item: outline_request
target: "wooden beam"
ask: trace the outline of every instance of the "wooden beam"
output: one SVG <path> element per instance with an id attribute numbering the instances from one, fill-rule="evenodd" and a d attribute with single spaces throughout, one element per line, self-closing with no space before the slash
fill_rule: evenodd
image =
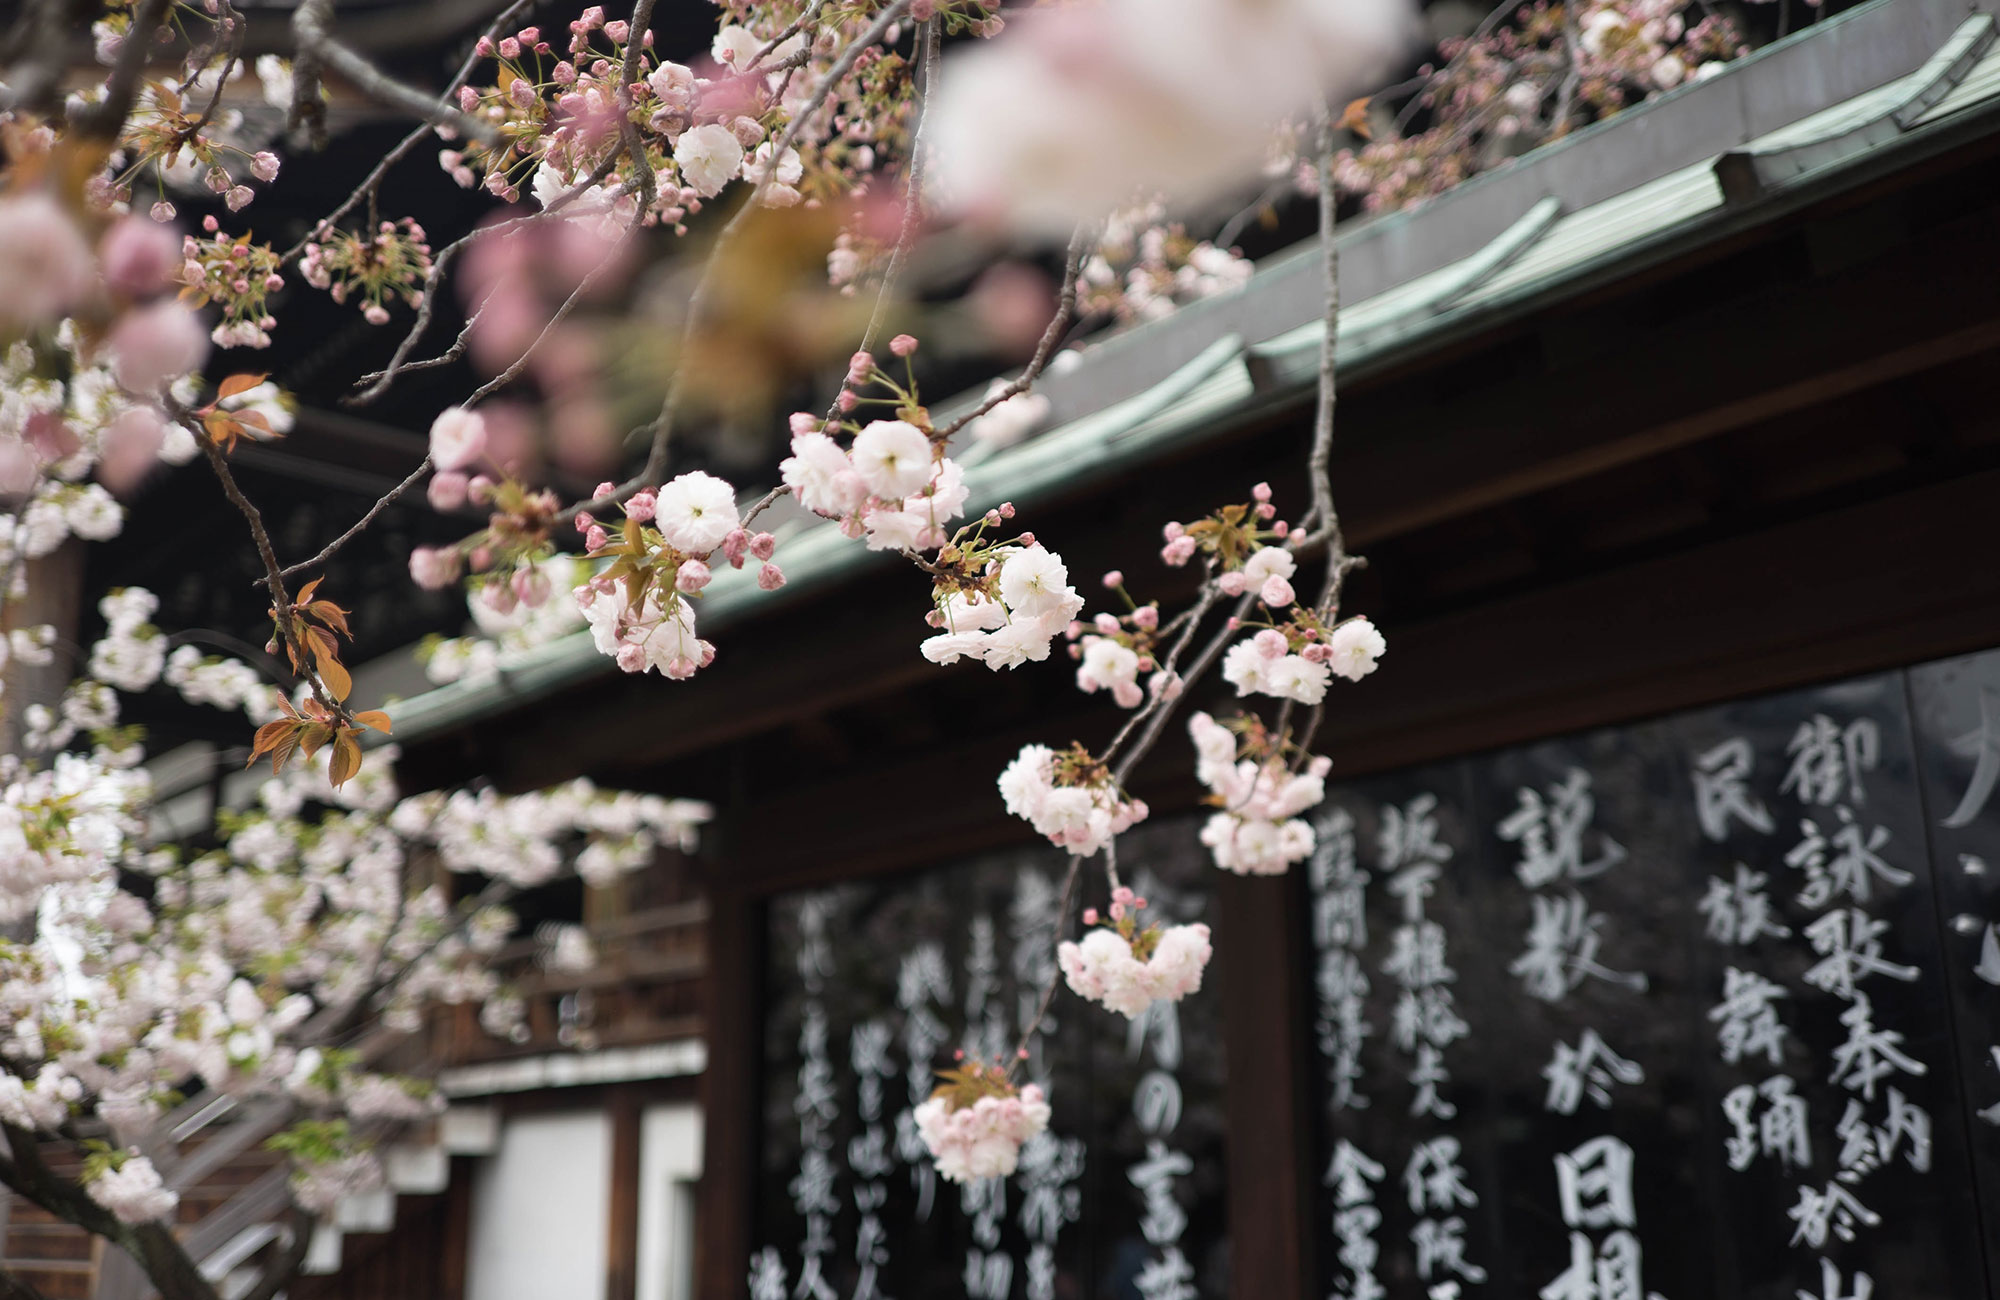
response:
<path id="1" fill-rule="evenodd" d="M 607 1240 L 605 1300 L 636 1300 L 639 1245 L 639 1211 L 642 1132 L 640 1092 L 626 1085 L 615 1085 L 608 1090 L 606 1109 L 610 1125 L 609 1194 L 607 1217 Z"/>
<path id="2" fill-rule="evenodd" d="M 1256 878 L 1217 873 L 1218 927 L 1223 936 L 1216 955 L 1227 1067 L 1226 1113 L 1228 1117 L 1227 1172 L 1231 1296 L 1236 1300 L 1312 1295 L 1309 1169 L 1301 1135 L 1312 1133 L 1305 1102 L 1303 1030 L 1309 1019 L 1301 996 L 1308 983 L 1299 951 L 1301 899 L 1297 873 L 1285 878 Z"/>
<path id="3" fill-rule="evenodd" d="M 740 1300 L 746 1293 L 756 1190 L 759 1176 L 757 1126 L 761 1117 L 760 1096 L 762 908 L 741 891 L 716 894 L 709 929 L 710 970 L 707 979 L 708 1060 L 701 1082 L 704 1143 L 703 1161 L 696 1215 L 695 1294 L 701 1300 Z"/>

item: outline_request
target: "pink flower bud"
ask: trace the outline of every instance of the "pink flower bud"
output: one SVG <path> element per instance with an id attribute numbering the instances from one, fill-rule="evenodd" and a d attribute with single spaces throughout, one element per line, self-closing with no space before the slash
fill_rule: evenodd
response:
<path id="1" fill-rule="evenodd" d="M 642 523 L 652 520 L 655 516 L 657 500 L 655 493 L 651 491 L 642 491 L 637 493 L 624 504 L 624 512 L 628 518 Z"/>
<path id="2" fill-rule="evenodd" d="M 1272 490 L 1268 482 L 1260 482 L 1253 487 L 1253 498 L 1260 503 L 1269 502 L 1272 498 Z"/>
<path id="3" fill-rule="evenodd" d="M 219 223 L 217 218 L 212 213 L 204 216 L 202 226 L 205 231 L 212 234 L 219 230 Z"/>
<path id="4" fill-rule="evenodd" d="M 1185 527 L 1178 522 L 1170 522 L 1163 527 L 1163 539 L 1170 543 L 1176 541 L 1185 534 Z"/>
<path id="5" fill-rule="evenodd" d="M 1124 585 L 1124 576 L 1120 570 L 1113 570 L 1105 573 L 1102 579 L 1104 587 L 1114 590 Z"/>
<path id="6" fill-rule="evenodd" d="M 552 593 L 552 583 L 547 573 L 537 566 L 528 565 L 517 569 L 512 576 L 511 585 L 515 595 L 523 605 L 532 608 L 540 607 Z"/>
<path id="7" fill-rule="evenodd" d="M 705 563 L 697 559 L 688 559 L 680 565 L 675 576 L 675 587 L 682 592 L 689 593 L 698 592 L 710 583 L 712 576 L 711 571 Z"/>
<path id="8" fill-rule="evenodd" d="M 475 53 L 481 57 L 492 57 L 495 51 L 494 43 L 490 36 L 482 35 L 478 39 L 475 45 Z"/>
<path id="9" fill-rule="evenodd" d="M 918 350 L 919 342 L 915 337 L 908 334 L 900 334 L 892 338 L 889 346 L 893 354 L 899 357 L 907 358 Z"/>
<path id="10" fill-rule="evenodd" d="M 1289 644 L 1284 634 L 1274 629 L 1265 629 L 1258 632 L 1253 639 L 1253 644 L 1260 655 L 1266 659 L 1280 659 L 1289 652 Z"/>
<path id="11" fill-rule="evenodd" d="M 1292 604 L 1296 598 L 1296 593 L 1288 580 L 1281 576 L 1273 575 L 1266 580 L 1261 589 L 1260 595 L 1264 603 L 1274 608 L 1283 608 Z"/>
<path id="12" fill-rule="evenodd" d="M 267 275 L 263 282 L 264 287 L 267 292 L 272 292 L 282 288 L 284 283 L 282 276 L 274 272 Z"/>
<path id="13" fill-rule="evenodd" d="M 434 420 L 429 437 L 429 450 L 432 461 L 440 470 L 469 470 L 485 453 L 487 438 L 484 418 L 476 412 L 462 407 L 453 406 L 443 411 Z"/>
<path id="14" fill-rule="evenodd" d="M 278 155 L 269 151 L 261 151 L 253 155 L 251 167 L 253 175 L 258 179 L 267 183 L 275 180 L 279 174 L 281 163 Z"/>
<path id="15" fill-rule="evenodd" d="M 1086 925 L 1093 925 L 1097 924 L 1099 917 L 1098 909 L 1092 908 L 1086 908 L 1081 917 Z"/>
<path id="16" fill-rule="evenodd" d="M 579 533 L 585 532 L 596 523 L 595 517 L 589 511 L 579 511 L 575 517 L 574 522 L 576 529 Z"/>
<path id="17" fill-rule="evenodd" d="M 819 416 L 806 412 L 794 412 L 789 417 L 788 424 L 789 430 L 794 436 L 817 432 L 822 425 Z"/>
<path id="18" fill-rule="evenodd" d="M 1308 643 L 1301 651 L 1301 657 L 1309 662 L 1318 663 L 1327 662 L 1331 657 L 1331 649 L 1323 643 Z"/>
<path id="19" fill-rule="evenodd" d="M 741 569 L 750 539 L 747 531 L 739 527 L 731 530 L 726 534 L 722 544 L 722 552 L 733 567 Z"/>
<path id="20" fill-rule="evenodd" d="M 644 647 L 633 643 L 624 643 L 619 646 L 616 655 L 616 661 L 620 669 L 628 673 L 642 673 L 647 665 Z"/>
<path id="21" fill-rule="evenodd" d="M 519 40 L 513 37 L 502 38 L 498 45 L 499 53 L 503 58 L 514 59 L 520 57 L 522 50 Z M 491 54 L 490 48 L 478 51 L 483 55 Z M 482 43 L 486 43 L 487 38 L 482 37 Z"/>
<path id="22" fill-rule="evenodd" d="M 509 582 L 493 582 L 480 587 L 479 596 L 481 604 L 503 615 L 512 614 L 519 602 Z"/>
<path id="23" fill-rule="evenodd" d="M 532 46 L 538 43 L 541 39 L 541 33 L 538 26 L 529 26 L 521 29 L 517 34 L 517 38 L 523 45 Z"/>
<path id="24" fill-rule="evenodd" d="M 773 591 L 783 586 L 786 580 L 781 568 L 773 563 L 765 563 L 760 569 L 758 577 L 758 584 L 761 589 L 767 591 Z"/>
<path id="25" fill-rule="evenodd" d="M 1107 612 L 1101 612 L 1094 616 L 1093 623 L 1097 631 L 1107 636 L 1116 635 L 1120 630 L 1121 625 L 1117 617 Z"/>
<path id="26" fill-rule="evenodd" d="M 1019 535 L 1019 541 L 1022 546 L 1032 547 L 1035 543 L 1035 535 L 1031 532 L 1025 531 Z"/>
<path id="27" fill-rule="evenodd" d="M 1258 518 L 1269 521 L 1274 518 L 1276 513 L 1275 505 L 1267 501 L 1258 505 L 1256 509 L 1256 514 Z"/>
<path id="28" fill-rule="evenodd" d="M 461 557 L 455 548 L 415 547 L 410 554 L 409 567 L 413 581 L 423 589 L 438 590 L 449 586 L 458 579 L 461 571 Z"/>
<path id="29" fill-rule="evenodd" d="M 173 220 L 178 213 L 174 204 L 164 199 L 155 202 L 150 209 L 150 216 L 157 222 L 168 222 Z"/>
<path id="30" fill-rule="evenodd" d="M 1247 580 L 1241 571 L 1231 570 L 1220 575 L 1217 580 L 1218 588 L 1225 594 L 1231 596 L 1238 596 L 1244 591 L 1247 584 Z"/>
<path id="31" fill-rule="evenodd" d="M 623 43 L 628 39 L 630 32 L 630 24 L 621 20 L 607 23 L 605 27 L 606 36 L 614 43 Z"/>
<path id="32" fill-rule="evenodd" d="M 776 537 L 768 532 L 761 532 L 750 538 L 749 552 L 760 561 L 769 561 L 775 552 Z"/>
<path id="33" fill-rule="evenodd" d="M 1131 616 L 1133 624 L 1142 629 L 1151 630 L 1157 628 L 1159 621 L 1159 612 L 1156 605 L 1149 605 L 1135 610 Z"/>
<path id="34" fill-rule="evenodd" d="M 858 351 L 852 355 L 844 381 L 851 387 L 865 383 L 874 366 L 874 360 L 871 354 L 865 351 Z"/>
<path id="35" fill-rule="evenodd" d="M 850 390 L 843 390 L 836 400 L 836 404 L 842 412 L 851 412 L 859 406 L 859 398 Z"/>
<path id="36" fill-rule="evenodd" d="M 1001 504 L 998 509 L 1003 519 L 1011 519 L 1015 517 L 1016 509 L 1012 502 L 1008 501 Z"/>
<path id="37" fill-rule="evenodd" d="M 593 552 L 603 549 L 609 540 L 605 529 L 600 526 L 594 525 L 585 533 L 585 545 L 588 550 Z"/>
<path id="38" fill-rule="evenodd" d="M 1162 560 L 1168 565 L 1174 567 L 1184 566 L 1194 555 L 1197 547 L 1195 539 L 1184 534 L 1172 539 L 1161 551 Z"/>
<path id="39" fill-rule="evenodd" d="M 1276 537 L 1281 539 L 1287 536 L 1290 530 L 1290 527 L 1287 521 L 1279 520 L 1272 526 L 1272 532 Z"/>
<path id="40" fill-rule="evenodd" d="M 433 509 L 443 512 L 455 511 L 467 505 L 469 482 L 465 474 L 455 471 L 439 471 L 433 475 L 428 485 L 427 496 Z"/>

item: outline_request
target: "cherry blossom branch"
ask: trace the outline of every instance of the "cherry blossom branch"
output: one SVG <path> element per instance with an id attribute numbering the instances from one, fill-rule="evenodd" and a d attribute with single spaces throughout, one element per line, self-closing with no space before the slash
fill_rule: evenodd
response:
<path id="1" fill-rule="evenodd" d="M 218 1300 L 217 1293 L 171 1232 L 161 1222 L 127 1225 L 93 1199 L 79 1185 L 55 1173 L 42 1156 L 37 1133 L 10 1123 L 0 1123 L 14 1157 L 11 1161 L 0 1160 L 0 1181 L 57 1217 L 116 1244 L 133 1258 L 166 1300 Z"/>
<path id="2" fill-rule="evenodd" d="M 120 46 L 111 76 L 106 82 L 105 97 L 97 104 L 83 109 L 74 121 L 80 136 L 110 141 L 117 138 L 134 104 L 152 44 L 152 34 L 160 25 L 169 7 L 169 0 L 141 0 L 133 12 L 127 36 Z"/>
<path id="3" fill-rule="evenodd" d="M 196 439 L 230 502 L 244 515 L 265 570 L 264 584 L 272 596 L 276 636 L 284 645 L 299 677 L 305 681 L 318 703 L 342 726 L 352 725 L 352 718 L 344 706 L 331 701 L 305 647 L 297 642 L 289 615 L 293 609 L 271 538 L 259 510 L 240 489 L 229 467 L 226 455 L 194 416 L 175 403 L 171 413 Z"/>
<path id="4" fill-rule="evenodd" d="M 204 130 L 213 119 L 231 72 L 239 62 L 246 25 L 241 16 L 227 0 L 218 0 L 217 19 L 219 29 L 213 50 L 201 60 L 204 64 L 227 43 L 226 57 L 217 75 L 215 86 L 200 117 L 188 128 L 187 135 L 190 140 Z M 198 80 L 199 73 L 190 80 Z"/>
<path id="5" fill-rule="evenodd" d="M 1000 405 L 1030 388 L 1053 357 L 1056 347 L 1068 330 L 1075 316 L 1082 262 L 1095 236 L 1095 226 L 1082 226 L 1074 232 L 1068 248 L 1063 279 L 1059 292 L 1057 311 L 1044 331 L 1029 364 L 1017 378 L 941 431 L 938 436 L 940 440 L 948 439 L 976 419 L 987 414 Z"/>
<path id="6" fill-rule="evenodd" d="M 311 231 L 281 256 L 280 265 L 289 265 L 302 255 L 306 245 L 324 236 L 341 219 L 365 198 L 374 198 L 385 175 L 421 142 L 434 134 L 434 124 L 428 119 L 411 131 L 386 154 L 340 205 L 314 225 Z M 487 27 L 486 36 L 491 39 L 508 29 L 535 7 L 536 0 L 515 0 Z M 476 45 L 441 94 L 440 99 L 447 99 L 466 83 L 484 56 Z"/>
<path id="7" fill-rule="evenodd" d="M 631 162 L 639 193 L 639 204 L 634 220 L 634 229 L 653 208 L 657 199 L 656 182 L 645 145 L 630 114 L 632 104 L 631 89 L 640 76 L 642 51 L 656 0 L 637 0 L 631 20 L 630 35 L 621 69 L 619 96 L 621 142 Z"/>
<path id="8" fill-rule="evenodd" d="M 1021 1033 L 1014 1054 L 1007 1067 L 1010 1076 L 1019 1063 L 1027 1059 L 1030 1043 L 1047 1016 L 1062 981 L 1062 975 L 1058 969 L 1044 988 L 1035 1013 Z M 1086 858 L 1072 858 L 1055 914 L 1053 940 L 1060 943 L 1067 924 L 1076 889 Z"/>
<path id="9" fill-rule="evenodd" d="M 1189 696 L 1192 689 L 1235 637 L 1240 621 L 1256 598 L 1256 593 L 1252 591 L 1240 596 L 1227 624 L 1205 645 L 1182 679 L 1180 689 L 1170 701 L 1162 690 L 1160 704 L 1152 710 L 1150 718 L 1133 746 L 1113 769 L 1113 777 L 1122 788 L 1137 765 L 1157 742 L 1178 701 Z M 1190 622 L 1189 634 L 1199 623 Z"/>
<path id="10" fill-rule="evenodd" d="M 410 362 L 406 359 L 433 320 L 437 293 L 442 287 L 446 270 L 454 259 L 477 238 L 499 238 L 555 216 L 584 193 L 608 177 L 620 154 L 622 146 L 608 154 L 590 175 L 538 211 L 474 230 L 438 250 L 420 292 L 416 318 L 384 369 L 364 375 L 356 383 L 370 386 L 343 400 L 346 406 L 361 406 L 377 400 L 403 372 L 435 368 L 456 360 L 464 354 L 470 332 L 484 306 L 475 310 L 446 352 L 424 361 Z"/>
<path id="11" fill-rule="evenodd" d="M 571 522 L 582 512 L 598 513 L 623 502 L 658 479 L 665 468 L 675 420 L 685 390 L 686 360 L 698 335 L 724 252 L 736 241 L 763 194 L 775 181 L 778 160 L 794 145 L 805 125 L 867 52 L 905 15 L 913 0 L 895 0 L 878 14 L 872 25 L 843 51 L 819 86 L 788 122 L 785 132 L 774 142 L 764 175 L 720 231 L 705 260 L 701 274 L 689 296 L 680 349 L 658 415 L 638 432 L 652 436 L 647 458 L 639 473 L 604 495 L 566 508 L 554 517 L 554 526 Z"/>
<path id="12" fill-rule="evenodd" d="M 859 351 L 872 353 L 886 315 L 891 292 L 912 245 L 923 207 L 922 192 L 924 167 L 923 132 L 929 118 L 928 99 L 934 91 L 939 61 L 938 18 L 932 17 L 919 25 L 917 51 L 918 77 L 915 93 L 915 114 L 906 173 L 904 210 L 897 240 L 892 250 Z"/>
<path id="13" fill-rule="evenodd" d="M 295 114 L 300 96 L 316 96 L 319 68 L 330 67 L 371 99 L 430 123 L 444 124 L 497 150 L 508 143 L 502 133 L 488 122 L 464 113 L 444 99 L 397 81 L 333 38 L 329 30 L 333 12 L 333 0 L 303 0 L 293 17 L 292 28 L 301 55 L 310 55 L 310 78 L 300 78 L 295 64 Z M 323 131 L 323 114 L 313 114 L 322 124 L 316 130 Z"/>
<path id="14" fill-rule="evenodd" d="M 787 40 L 800 33 L 809 25 L 816 27 L 820 14 L 828 0 L 814 0 L 798 18 L 784 28 L 755 54 L 740 72 L 746 73 L 755 69 L 781 45 Z M 808 52 L 813 42 L 806 42 Z"/>
<path id="15" fill-rule="evenodd" d="M 1348 572 L 1366 562 L 1347 554 L 1331 487 L 1330 458 L 1335 427 L 1338 372 L 1337 353 L 1340 292 L 1336 235 L 1337 205 L 1333 181 L 1334 127 L 1330 107 L 1323 102 L 1317 106 L 1318 149 L 1317 154 L 1319 241 L 1325 300 L 1317 382 L 1317 399 L 1313 440 L 1308 461 L 1308 480 L 1313 502 L 1301 524 L 1294 551 L 1302 551 L 1314 544 L 1326 546 L 1326 574 L 1317 608 L 1322 618 L 1331 616 Z"/>

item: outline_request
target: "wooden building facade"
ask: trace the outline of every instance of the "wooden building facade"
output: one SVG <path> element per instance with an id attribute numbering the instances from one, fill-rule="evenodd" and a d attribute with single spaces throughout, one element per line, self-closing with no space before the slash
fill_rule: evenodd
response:
<path id="1" fill-rule="evenodd" d="M 1343 235 L 1342 389 L 1332 475 L 1351 545 L 1369 558 L 1347 598 L 1390 638 L 1381 671 L 1335 695 L 1316 749 L 1334 763 L 1315 858 L 1281 879 L 1241 879 L 1206 866 L 1190 760 L 1171 738 L 1134 781 L 1155 812 L 1128 847 L 1161 907 L 1211 923 L 1217 952 L 1203 991 L 1137 1028 L 1064 995 L 1036 1056 L 1058 1108 L 1054 1140 L 1001 1186 L 965 1192 L 927 1180 L 897 1120 L 952 1048 L 1010 1039 L 1050 959 L 1049 888 L 1061 861 L 1002 811 L 992 778 L 1025 743 L 1105 742 L 1121 717 L 1054 663 L 1000 675 L 921 660 L 923 578 L 804 523 L 780 543 L 793 582 L 768 596 L 718 583 L 703 619 L 719 657 L 691 686 L 619 676 L 586 646 L 563 644 L 499 682 L 433 692 L 398 714 L 404 777 L 417 785 L 482 772 L 515 789 L 576 775 L 585 734 L 592 778 L 715 801 L 706 847 L 699 1296 L 1596 1296 L 1841 1297 L 1993 1295 L 2000 1144 L 1994 982 L 1977 964 L 2000 916 L 1983 864 L 2000 852 L 2000 741 L 2000 506 L 2000 63 L 1990 11 L 1937 0 L 1881 0 L 1412 212 Z M 1194 518 L 1268 479 L 1286 510 L 1301 504 L 1319 294 L 1311 255 L 1267 266 L 1246 290 L 1100 344 L 1049 385 L 1057 427 L 974 468 L 974 508 L 1009 498 L 1079 577 L 1121 567 L 1142 596 L 1185 597 L 1187 576 L 1150 560 L 1160 523 Z M 1709 885 L 1742 886 L 1754 874 L 1774 908 L 1720 930 Z M 1906 1065 L 1854 1081 L 1858 1021 Z M 1802 1098 L 1804 1145 L 1784 1148 L 1762 1117 Z M 1832 946 L 1874 954 L 1862 987 L 1823 968 Z M 628 1256 L 607 1261 L 605 1300 L 644 1296 Z M 1752 989 L 1777 1019 L 1728 1011 Z M 1427 965 L 1403 949 L 1440 934 Z M 615 1132 L 632 1105 L 607 1091 Z"/>

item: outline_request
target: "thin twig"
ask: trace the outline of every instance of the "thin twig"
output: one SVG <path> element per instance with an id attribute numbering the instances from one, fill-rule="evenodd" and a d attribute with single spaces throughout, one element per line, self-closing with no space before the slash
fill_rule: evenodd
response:
<path id="1" fill-rule="evenodd" d="M 246 519 L 265 571 L 264 584 L 272 596 L 276 634 L 285 647 L 298 675 L 305 680 L 318 703 L 343 726 L 352 722 L 345 708 L 329 699 L 304 647 L 294 637 L 289 616 L 292 605 L 269 533 L 258 508 L 243 494 L 228 465 L 227 457 L 198 420 L 183 409 L 174 409 L 175 418 L 195 436 L 228 499 Z"/>
<path id="2" fill-rule="evenodd" d="M 332 0 L 304 0 L 293 16 L 292 27 L 301 55 L 309 55 L 317 62 L 337 72 L 369 98 L 430 123 L 448 125 L 462 135 L 474 138 L 494 149 L 501 150 L 509 144 L 504 134 L 489 122 L 464 113 L 440 97 L 399 82 L 333 38 L 329 29 L 333 13 Z"/>
<path id="3" fill-rule="evenodd" d="M 1046 328 L 1029 363 L 1020 376 L 984 401 L 976 408 L 953 422 L 937 434 L 940 440 L 948 439 L 974 420 L 984 416 L 1003 403 L 1029 389 L 1053 357 L 1057 345 L 1068 330 L 1075 316 L 1080 273 L 1085 254 L 1094 240 L 1096 227 L 1080 226 L 1073 234 L 1067 253 L 1064 277 L 1059 293 L 1057 311 Z"/>
<path id="4" fill-rule="evenodd" d="M 434 132 L 434 125 L 427 120 L 411 131 L 378 162 L 364 179 L 337 208 L 317 222 L 309 233 L 281 256 L 280 265 L 288 265 L 302 255 L 306 245 L 322 237 L 363 199 L 375 195 L 387 172 Z M 489 40 L 510 27 L 535 6 L 538 0 L 516 0 L 488 26 L 486 34 Z M 450 98 L 469 80 L 472 72 L 486 56 L 479 53 L 477 43 L 441 94 L 441 98 Z"/>
<path id="5" fill-rule="evenodd" d="M 472 325 L 483 307 L 474 311 L 447 352 L 426 361 L 408 362 L 407 357 L 427 330 L 434 316 L 437 293 L 442 288 L 445 272 L 455 257 L 479 238 L 498 238 L 555 216 L 609 175 L 620 153 L 614 149 L 591 174 L 538 211 L 473 230 L 437 251 L 420 293 L 416 317 L 384 369 L 364 375 L 356 383 L 370 386 L 344 400 L 343 405 L 363 406 L 379 398 L 403 372 L 438 367 L 462 357 Z"/>
<path id="6" fill-rule="evenodd" d="M 928 102 L 934 91 L 938 65 L 938 19 L 934 17 L 920 24 L 917 51 L 919 74 L 915 96 L 915 115 L 906 170 L 906 194 L 900 229 L 880 285 L 872 313 L 858 350 L 872 353 L 885 319 L 893 287 L 912 245 L 923 207 L 922 195 L 925 160 L 923 148 L 923 130 L 929 119 Z"/>

